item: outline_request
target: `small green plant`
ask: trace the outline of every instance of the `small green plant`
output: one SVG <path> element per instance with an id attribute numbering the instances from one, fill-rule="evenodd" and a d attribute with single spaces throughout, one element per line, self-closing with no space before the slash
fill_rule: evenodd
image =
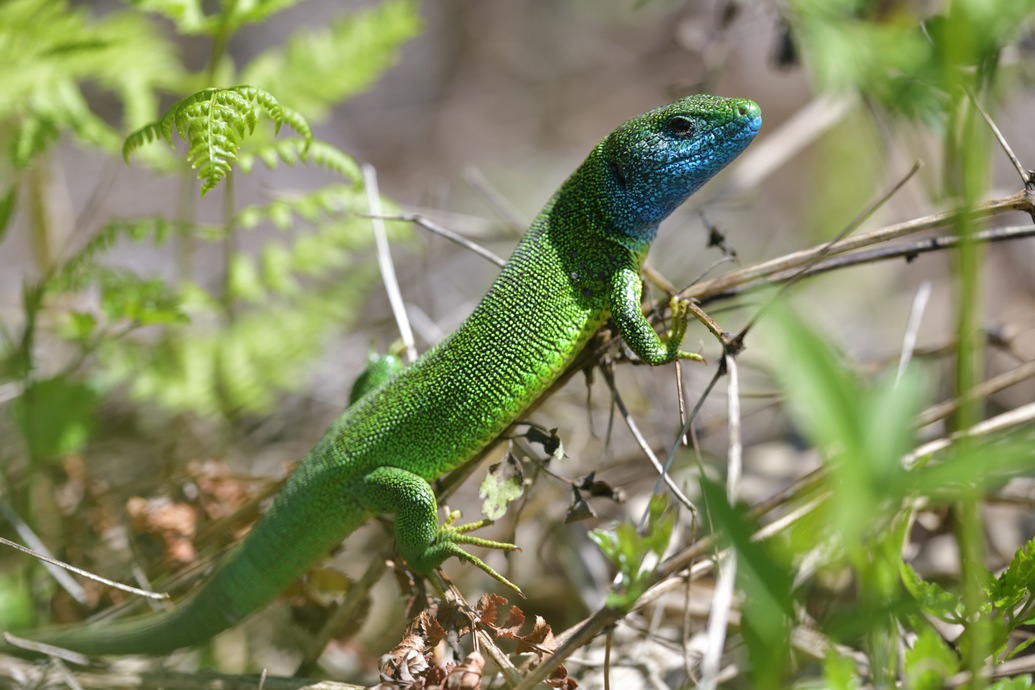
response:
<path id="1" fill-rule="evenodd" d="M 675 524 L 676 512 L 669 507 L 666 495 L 652 497 L 646 521 L 641 531 L 628 522 L 619 523 L 612 529 L 595 529 L 588 534 L 617 572 L 615 582 L 607 598 L 607 605 L 619 611 L 629 611 L 651 583 L 653 574 L 665 552 L 669 547 Z"/>
<path id="2" fill-rule="evenodd" d="M 263 89 L 251 86 L 237 86 L 230 88 L 210 88 L 184 98 L 169 108 L 160 120 L 143 127 L 127 137 L 123 146 L 123 155 L 127 162 L 132 151 L 156 139 L 164 139 L 173 148 L 173 130 L 191 146 L 187 158 L 191 167 L 198 170 L 198 179 L 202 181 L 201 195 L 215 188 L 231 171 L 231 164 L 236 161 L 245 138 L 255 133 L 259 108 L 274 122 L 276 135 L 285 122 L 302 137 L 301 156 L 303 160 L 313 139 L 312 131 L 306 121 L 299 113 L 281 106 L 277 99 Z"/>
<path id="3" fill-rule="evenodd" d="M 325 117 L 331 105 L 365 88 L 394 61 L 399 45 L 417 32 L 419 25 L 414 2 L 391 0 L 361 12 L 345 14 L 327 27 L 290 39 L 287 49 L 272 48 L 238 71 L 231 66 L 224 52 L 228 36 L 246 24 L 264 21 L 291 3 L 230 4 L 209 15 L 196 3 L 143 2 L 100 21 L 85 11 L 47 0 L 18 0 L 0 7 L 0 46 L 21 70 L 5 70 L 0 83 L 6 94 L 0 117 L 10 155 L 4 164 L 11 174 L 0 205 L 0 237 L 19 200 L 45 194 L 33 169 L 44 166 L 52 143 L 67 130 L 80 142 L 114 154 L 120 147 L 118 133 L 92 113 L 81 92 L 83 80 L 94 79 L 123 98 L 125 125 L 139 128 L 122 143 L 122 154 L 134 165 L 146 165 L 182 177 L 187 166 L 196 168 L 203 196 L 237 170 L 247 174 L 259 160 L 272 169 L 281 164 L 316 164 L 345 179 L 303 195 L 279 195 L 263 205 L 235 208 L 233 186 L 225 189 L 224 216 L 218 223 L 156 217 L 112 219 L 76 250 L 52 246 L 55 229 L 43 213 L 32 217 L 43 277 L 25 289 L 25 324 L 21 334 L 3 330 L 1 375 L 24 390 L 11 412 L 31 457 L 54 456 L 81 447 L 88 438 L 92 407 L 113 384 L 126 381 L 135 396 L 157 401 L 171 411 L 206 415 L 268 410 L 278 390 L 298 384 L 302 364 L 318 352 L 326 332 L 348 322 L 372 275 L 352 264 L 352 256 L 369 244 L 369 233 L 353 213 L 368 210 L 357 165 L 346 153 L 314 138 L 306 117 L 286 103 L 297 103 L 318 118 Z M 179 244 L 214 243 L 227 250 L 222 290 L 211 290 L 190 279 L 146 276 L 105 263 L 108 250 L 128 240 L 160 247 L 173 239 Z M 213 48 L 208 66 L 194 75 L 180 65 L 172 44 L 153 29 L 153 16 L 165 16 L 182 34 L 210 36 Z M 312 228 L 289 242 L 269 242 L 254 256 L 235 249 L 234 235 L 266 223 L 283 229 Z M 36 358 L 34 345 L 45 337 L 62 338 L 80 351 L 72 365 L 54 373 Z M 151 123 L 159 92 L 182 92 L 205 80 L 204 89 L 189 93 Z M 174 132 L 189 145 L 185 159 L 144 145 L 159 138 L 174 145 Z M 57 297 L 97 292 L 97 307 L 58 307 Z M 235 74 L 249 85 L 218 88 L 211 82 L 235 80 Z M 40 325 L 44 311 L 57 327 L 44 333 Z M 135 330 L 151 328 L 146 342 L 131 337 Z M 283 123 L 299 136 L 276 137 Z M 180 218 L 193 216 L 189 196 Z M 53 407 L 58 400 L 75 400 L 77 405 Z"/>
<path id="4" fill-rule="evenodd" d="M 21 317 L 0 325 L 0 387 L 14 393 L 1 418 L 17 442 L 0 447 L 0 499 L 33 524 L 32 492 L 20 490 L 69 454 L 81 451 L 98 432 L 97 409 L 104 401 L 131 397 L 148 414 L 191 417 L 219 427 L 241 415 L 270 410 L 283 391 L 303 386 L 305 366 L 320 352 L 329 335 L 354 320 L 376 273 L 364 256 L 374 244 L 368 220 L 356 216 L 370 207 L 359 166 L 349 154 L 313 136 L 310 124 L 326 118 L 332 106 L 367 88 L 396 61 L 400 46 L 421 30 L 415 0 L 386 0 L 357 12 L 344 12 L 327 26 L 297 32 L 284 46 L 272 47 L 239 68 L 226 53 L 228 39 L 243 26 L 269 20 L 295 2 L 233 3 L 141 1 L 99 18 L 88 5 L 55 0 L 16 0 L 0 4 L 0 151 L 0 241 L 14 232 L 25 233 L 36 261 L 22 288 Z M 63 165 L 56 143 L 65 137 L 80 147 L 164 178 L 169 197 L 181 200 L 174 214 L 100 219 L 84 216 L 82 227 L 69 227 L 54 213 L 49 171 Z M 325 170 L 333 181 L 299 194 L 274 189 L 258 204 L 240 204 L 239 191 L 258 162 L 273 170 L 283 165 L 311 165 Z M 207 284 L 193 278 L 189 264 L 160 258 L 187 256 L 200 250 L 223 256 L 222 281 Z M 196 73 L 184 66 L 171 33 L 207 38 L 212 48 L 207 63 Z M 160 274 L 119 263 L 115 250 L 131 244 L 151 253 L 167 270 Z M 113 124 L 92 110 L 91 89 L 120 104 L 120 124 Z M 277 228 L 280 235 L 243 249 L 242 235 L 258 228 Z M 197 204 L 202 196 L 222 196 L 218 219 L 203 219 Z M 394 240 L 406 237 L 398 224 L 389 229 Z M 160 98 L 180 99 L 160 113 Z M 44 356 L 59 347 L 64 357 Z"/>

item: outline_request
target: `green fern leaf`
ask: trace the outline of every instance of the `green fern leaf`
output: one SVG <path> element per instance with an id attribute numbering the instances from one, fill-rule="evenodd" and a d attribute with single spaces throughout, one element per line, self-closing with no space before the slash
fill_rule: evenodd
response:
<path id="1" fill-rule="evenodd" d="M 421 25 L 417 4 L 414 0 L 387 0 L 374 8 L 348 14 L 334 21 L 328 26 L 305 33 L 295 33 L 285 50 L 275 49 L 259 55 L 242 71 L 242 81 L 260 86 L 277 95 L 279 99 L 316 120 L 324 120 L 331 106 L 365 89 L 397 60 L 400 46 L 419 32 Z"/>
<path id="2" fill-rule="evenodd" d="M 56 137 L 68 133 L 85 145 L 116 151 L 120 140 L 113 128 L 92 111 L 81 90 L 82 81 L 90 81 L 92 89 L 120 95 L 135 119 L 143 116 L 145 108 L 151 110 L 147 117 L 154 117 L 155 88 L 169 88 L 183 73 L 168 43 L 143 16 L 133 12 L 112 13 L 99 20 L 80 8 L 69 8 L 65 0 L 8 0 L 0 3 L 0 66 L 0 131 L 14 134 L 4 140 L 10 142 L 11 160 L 18 167 L 26 168 Z"/>
<path id="3" fill-rule="evenodd" d="M 97 259 L 120 239 L 124 238 L 137 243 L 150 241 L 158 247 L 172 236 L 191 236 L 213 241 L 222 238 L 222 228 L 218 226 L 208 226 L 169 220 L 161 217 L 148 217 L 139 219 L 112 221 L 95 235 L 50 276 L 47 282 L 48 289 L 63 291 L 74 291 L 82 289 L 95 280 L 97 273 Z"/>
<path id="4" fill-rule="evenodd" d="M 99 352 L 105 371 L 116 380 L 125 380 L 136 396 L 157 402 L 171 411 L 205 415 L 266 411 L 275 403 L 277 391 L 294 389 L 303 384 L 306 365 L 320 350 L 327 335 L 354 320 L 377 273 L 374 263 L 354 254 L 354 250 L 368 248 L 374 242 L 367 220 L 354 217 L 339 218 L 342 212 L 365 207 L 365 196 L 357 188 L 335 185 L 301 198 L 276 200 L 254 216 L 261 220 L 281 215 L 311 218 L 318 224 L 314 231 L 298 237 L 290 247 L 271 242 L 257 260 L 236 255 L 228 279 L 233 297 L 245 303 L 230 324 L 215 330 L 197 327 L 208 322 L 218 322 L 224 303 L 193 283 L 180 284 L 177 296 L 180 311 L 191 316 L 193 324 L 168 324 L 163 342 L 110 339 L 102 343 Z M 390 237 L 405 237 L 412 233 L 405 224 L 391 224 Z"/>
<path id="5" fill-rule="evenodd" d="M 212 17 L 207 17 L 202 10 L 201 0 L 132 0 L 132 4 L 138 9 L 155 13 L 165 17 L 173 22 L 180 33 L 191 35 L 210 33 L 217 25 Z"/>
<path id="6" fill-rule="evenodd" d="M 309 144 L 300 139 L 282 139 L 263 143 L 255 148 L 241 152 L 238 164 L 243 172 L 248 173 L 253 169 L 256 160 L 261 160 L 269 170 L 274 170 L 282 163 L 292 166 L 301 162 L 314 164 L 336 173 L 355 183 L 361 183 L 363 178 L 360 167 L 352 157 L 340 149 L 322 140 L 314 140 Z"/>
<path id="7" fill-rule="evenodd" d="M 17 185 L 11 184 L 0 198 L 0 242 L 2 242 L 7 230 L 9 227 L 8 223 L 13 214 L 17 198 Z"/>
<path id="8" fill-rule="evenodd" d="M 237 221 L 242 228 L 252 228 L 267 220 L 280 230 L 289 230 L 295 226 L 295 216 L 314 223 L 347 213 L 365 212 L 367 208 L 365 194 L 356 188 L 342 185 L 331 185 L 309 193 L 276 199 L 266 204 L 246 207 L 238 214 Z"/>
<path id="9" fill-rule="evenodd" d="M 259 106 L 274 123 L 277 130 L 285 123 L 301 136 L 303 152 L 312 140 L 312 131 L 305 119 L 298 113 L 282 107 L 272 95 L 259 88 L 244 85 L 225 89 L 206 89 L 182 99 L 171 107 L 158 122 L 148 124 L 126 138 L 123 148 L 124 158 L 137 148 L 156 139 L 160 136 L 172 145 L 173 130 L 189 145 L 187 158 L 191 166 L 198 170 L 198 178 L 202 181 L 201 196 L 216 187 L 229 173 L 243 143 L 256 129 Z"/>
<path id="10" fill-rule="evenodd" d="M 32 161 L 46 150 L 61 135 L 58 129 L 50 118 L 34 115 L 25 119 L 17 129 L 11 145 L 10 160 L 17 169 L 26 169 Z"/>
<path id="11" fill-rule="evenodd" d="M 252 0 L 248 2 L 220 3 L 223 11 L 207 15 L 203 11 L 202 0 L 131 0 L 133 5 L 140 9 L 160 14 L 173 22 L 181 33 L 193 35 L 204 34 L 211 35 L 218 31 L 232 33 L 244 24 L 261 22 L 283 9 L 297 4 L 298 0 Z"/>
<path id="12" fill-rule="evenodd" d="M 171 129 L 168 134 L 164 130 L 165 119 L 161 121 L 150 123 L 135 131 L 127 137 L 123 145 L 123 160 L 128 163 L 128 159 L 130 152 L 156 140 L 160 139 L 164 139 L 168 141 L 170 146 L 174 146 L 171 137 Z"/>

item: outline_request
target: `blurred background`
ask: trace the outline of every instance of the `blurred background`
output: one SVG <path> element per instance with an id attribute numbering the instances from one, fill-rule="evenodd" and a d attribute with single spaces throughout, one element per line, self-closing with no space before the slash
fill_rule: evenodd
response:
<path id="1" fill-rule="evenodd" d="M 361 194 L 350 208 L 277 223 L 269 207 L 279 200 L 300 200 L 340 178 L 316 165 L 261 167 L 198 199 L 198 184 L 173 173 L 187 149 L 153 142 L 124 160 L 102 135 L 63 130 L 60 118 L 49 116 L 58 132 L 22 164 L 4 164 L 4 183 L 12 211 L 0 244 L 0 312 L 10 361 L 29 356 L 0 380 L 0 405 L 7 407 L 0 444 L 4 501 L 67 559 L 121 580 L 129 562 L 155 562 L 180 553 L 179 567 L 195 565 L 199 555 L 168 532 L 194 531 L 259 499 L 341 411 L 371 348 L 383 352 L 399 337 L 374 265 Z M 381 48 L 367 24 L 330 40 L 364 45 L 361 55 L 382 54 L 348 97 L 321 102 L 319 83 L 335 93 L 335 74 L 360 72 L 364 65 L 313 62 L 313 91 L 278 82 L 264 57 L 319 38 L 345 16 L 381 12 L 379 3 L 309 0 L 236 28 L 214 67 L 212 37 L 163 11 L 141 15 L 120 30 L 138 31 L 140 59 L 160 109 L 126 109 L 111 76 L 72 73 L 87 108 L 120 139 L 185 95 L 206 86 L 256 82 L 311 121 L 315 135 L 375 170 L 390 212 L 418 212 L 504 256 L 544 202 L 600 139 L 630 116 L 691 93 L 749 97 L 763 108 L 764 128 L 748 152 L 666 222 L 648 261 L 677 289 L 735 268 L 709 240 L 709 228 L 719 229 L 742 267 L 831 239 L 918 159 L 925 165 L 864 227 L 868 229 L 949 209 L 943 131 L 952 127 L 915 88 L 900 85 L 882 102 L 864 82 L 883 45 L 890 61 L 898 45 L 893 32 L 854 54 L 870 34 L 820 35 L 803 55 L 798 32 L 808 33 L 816 3 L 448 0 L 393 4 L 400 28 Z M 806 281 L 785 298 L 865 373 L 897 359 L 918 285 L 932 285 L 917 346 L 933 350 L 951 344 L 956 325 L 953 258 L 937 252 L 915 260 L 860 266 Z M 517 540 L 525 551 L 506 560 L 498 553 L 486 559 L 514 581 L 529 582 L 527 607 L 562 628 L 601 604 L 610 572 L 585 535 L 586 524 L 562 525 L 571 485 L 540 475 L 522 511 L 509 513 L 486 537 Z M 545 428 L 557 428 L 568 457 L 550 462 L 549 471 L 574 479 L 590 473 L 626 494 L 626 503 L 598 500 L 592 526 L 640 514 L 657 478 L 623 423 L 612 418 L 611 397 L 599 374 L 590 386 L 579 374 L 531 416 Z M 26 293 L 116 220 L 163 217 L 199 227 L 225 227 L 233 209 L 263 208 L 252 228 L 237 215 L 231 240 L 205 241 L 186 233 L 160 243 L 114 237 L 99 263 L 176 286 L 185 322 L 167 315 L 134 321 L 105 303 L 105 287 L 83 283 L 50 292 L 38 312 L 27 308 Z M 420 351 L 459 324 L 492 282 L 498 268 L 469 252 L 405 223 L 392 223 L 393 257 Z M 747 464 L 743 498 L 757 501 L 819 464 L 771 396 L 773 360 L 763 339 L 754 333 L 742 358 Z M 1033 355 L 1031 241 L 992 246 L 983 257 L 980 323 L 1011 343 L 984 358 L 989 376 Z M 1029 35 L 1025 28 L 1000 54 L 994 118 L 1022 162 L 1035 160 Z M 664 455 L 680 426 L 678 393 L 671 369 L 619 366 L 617 388 L 655 451 Z M 272 287 L 269 246 L 291 247 L 337 223 L 350 235 L 333 246 L 349 254 L 312 271 L 299 269 L 296 289 Z M 833 3 L 847 16 L 904 32 L 944 11 L 939 3 Z M 35 618 L 39 603 L 24 594 L 51 588 L 18 557 L 3 554 L 4 597 L 12 624 Z M 366 649 L 388 649 L 402 621 L 395 583 L 382 582 L 361 639 Z M 726 448 L 725 398 L 720 385 L 702 411 L 697 430 L 709 471 L 721 476 Z M 711 365 L 683 364 L 685 394 L 692 404 L 713 374 L 720 347 L 702 326 L 691 323 L 686 347 L 704 352 Z M 386 537 L 377 523 L 349 542 L 334 564 L 357 578 Z M 993 146 L 982 200 L 1004 197 L 1022 187 L 1008 159 Z M 55 16 L 72 14 L 88 25 L 111 22 L 130 9 L 118 2 L 51 3 Z M 722 327 L 734 332 L 754 314 L 762 298 L 750 297 L 707 309 Z M 25 102 L 9 94 L 1 112 L 12 125 L 3 141 L 10 148 L 24 142 Z M 112 596 L 89 584 L 87 607 L 58 600 L 57 617 L 75 618 Z M 1028 381 L 999 394 L 992 407 L 1003 409 L 1029 401 L 1035 391 Z M 451 502 L 475 519 L 480 471 Z M 929 365 L 931 395 L 947 394 L 950 363 Z M 479 572 L 449 562 L 446 569 L 475 589 L 492 586 Z M 1023 541 L 1031 517 L 1004 527 L 1004 542 Z M 290 648 L 271 627 L 253 623 L 247 635 L 276 638 L 272 649 Z M 680 482 L 696 470 L 688 451 L 677 458 Z M 340 665 L 369 663 L 353 650 L 338 651 Z M 993 226 L 1026 222 L 1016 213 L 989 221 Z M 901 94 L 915 94 L 917 103 L 888 107 Z M 9 68 L 25 53 L 6 46 Z M 280 653 L 263 647 L 272 670 Z M 212 545 L 234 540 L 236 525 Z M 30 321 L 37 337 L 21 339 Z"/>

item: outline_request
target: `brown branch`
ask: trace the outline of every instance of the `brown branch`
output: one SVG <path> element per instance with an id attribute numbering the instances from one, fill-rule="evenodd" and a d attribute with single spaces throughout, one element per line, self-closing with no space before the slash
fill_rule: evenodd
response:
<path id="1" fill-rule="evenodd" d="M 967 211 L 956 210 L 933 214 L 880 228 L 854 237 L 846 238 L 833 248 L 829 248 L 827 243 L 801 250 L 728 273 L 720 277 L 691 286 L 681 293 L 683 297 L 704 299 L 759 280 L 799 268 L 825 253 L 839 255 L 910 235 L 921 231 L 949 225 L 963 216 L 973 218 L 989 217 L 1008 211 L 1021 211 L 1026 212 L 1035 207 L 1035 192 L 1022 190 L 1007 197 L 987 202 Z"/>

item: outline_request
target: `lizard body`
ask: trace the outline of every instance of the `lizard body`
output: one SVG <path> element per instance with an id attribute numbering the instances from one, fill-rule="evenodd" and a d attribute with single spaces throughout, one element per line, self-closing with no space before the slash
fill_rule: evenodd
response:
<path id="1" fill-rule="evenodd" d="M 466 536 L 472 526 L 440 525 L 431 481 L 470 461 L 525 411 L 563 372 L 591 337 L 611 317 L 634 353 L 652 365 L 694 356 L 679 349 L 686 326 L 685 303 L 673 299 L 673 329 L 665 338 L 659 337 L 642 313 L 640 269 L 660 222 L 748 145 L 762 124 L 760 110 L 753 101 L 697 95 L 632 118 L 599 143 L 541 211 L 474 312 L 457 330 L 343 413 L 299 465 L 264 516 L 242 542 L 227 554 L 207 581 L 172 610 L 122 622 L 41 630 L 27 637 L 88 654 L 161 654 L 205 641 L 265 605 L 374 513 L 394 513 L 397 549 L 415 571 L 426 574 L 452 555 L 473 563 L 501 581 L 510 584 L 460 545 L 471 544 L 500 548 L 514 547 Z"/>

